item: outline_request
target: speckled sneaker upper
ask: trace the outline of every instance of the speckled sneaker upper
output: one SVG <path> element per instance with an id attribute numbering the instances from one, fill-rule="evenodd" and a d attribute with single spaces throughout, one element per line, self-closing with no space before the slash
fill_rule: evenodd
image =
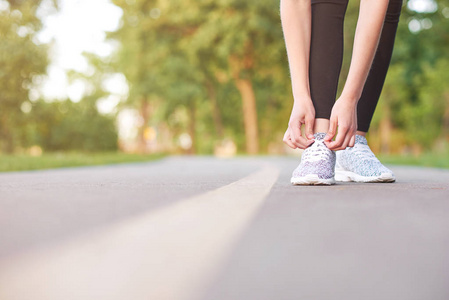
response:
<path id="1" fill-rule="evenodd" d="M 334 171 L 336 159 L 335 152 L 328 149 L 324 142 L 325 133 L 317 133 L 314 135 L 315 141 L 312 145 L 305 149 L 301 157 L 301 161 L 298 167 L 293 172 L 291 180 L 291 183 L 297 185 L 329 185 L 335 183 L 334 175 Z"/>
<path id="2" fill-rule="evenodd" d="M 374 182 L 394 182 L 395 178 L 393 172 L 382 164 L 373 153 L 368 145 L 366 138 L 360 135 L 356 135 L 355 143 L 354 147 L 349 147 L 344 150 L 337 151 L 336 154 L 337 158 L 336 169 L 336 180 L 339 181 Z"/>

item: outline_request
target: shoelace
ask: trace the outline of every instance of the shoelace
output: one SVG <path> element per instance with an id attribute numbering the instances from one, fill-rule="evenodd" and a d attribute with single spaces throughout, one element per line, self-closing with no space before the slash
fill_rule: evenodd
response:
<path id="1" fill-rule="evenodd" d="M 302 159 L 305 161 L 311 161 L 311 162 L 315 161 L 326 160 L 330 158 L 331 151 L 325 146 L 324 142 L 320 140 L 316 140 L 310 147 L 306 149 L 303 153 Z"/>
<path id="2" fill-rule="evenodd" d="M 378 160 L 371 150 L 369 146 L 364 144 L 356 144 L 353 148 L 353 150 L 352 151 L 360 158 L 364 160 L 373 161 L 378 161 Z"/>

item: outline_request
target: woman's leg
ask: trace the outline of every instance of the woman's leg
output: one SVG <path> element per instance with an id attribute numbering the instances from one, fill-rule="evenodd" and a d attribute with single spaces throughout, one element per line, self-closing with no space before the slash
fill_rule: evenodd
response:
<path id="1" fill-rule="evenodd" d="M 343 30 L 344 21 L 348 0 L 312 0 L 312 21 L 311 44 L 309 73 L 311 96 L 315 109 L 316 124 L 315 127 L 315 132 L 327 132 L 332 108 L 335 102 L 336 98 L 339 77 L 341 69 L 343 57 Z"/>
<path id="2" fill-rule="evenodd" d="M 336 98 L 337 88 L 343 57 L 343 24 L 348 0 L 312 0 L 312 15 L 311 42 L 309 68 L 309 76 L 311 97 L 315 110 L 315 128 L 314 143 L 303 152 L 300 165 L 293 171 L 291 182 L 298 185 L 311 184 L 334 184 L 334 179 L 336 155 L 334 151 L 329 150 L 324 143 L 324 135 L 328 131 L 330 114 Z"/>
<path id="3" fill-rule="evenodd" d="M 369 129 L 372 118 L 381 93 L 392 55 L 395 37 L 402 6 L 402 0 L 390 0 L 386 15 L 384 24 L 379 42 L 378 48 L 369 74 L 363 90 L 362 95 L 358 103 L 357 111 L 358 127 L 358 134 L 364 135 Z"/>
<path id="4" fill-rule="evenodd" d="M 372 152 L 368 145 L 365 135 L 369 128 L 372 117 L 382 89 L 392 54 L 396 31 L 402 5 L 402 0 L 390 0 L 387 11 L 377 50 L 357 108 L 358 128 L 354 147 L 349 147 L 341 151 L 337 151 L 337 159 L 335 180 L 340 181 L 373 182 L 393 182 L 396 180 L 393 172 L 379 161 Z"/>

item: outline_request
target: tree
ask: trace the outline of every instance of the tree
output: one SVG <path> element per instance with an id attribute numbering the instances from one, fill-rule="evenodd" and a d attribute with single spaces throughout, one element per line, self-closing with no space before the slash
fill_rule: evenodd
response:
<path id="1" fill-rule="evenodd" d="M 114 3 L 123 9 L 122 28 L 108 36 L 120 42 L 120 47 L 113 59 L 114 70 L 125 75 L 131 88 L 127 105 L 138 108 L 143 120 L 140 132 L 142 145 L 144 145 L 144 131 L 147 126 L 167 125 L 173 138 L 187 131 L 193 140 L 192 151 L 208 152 L 214 139 L 230 136 L 249 153 L 268 150 L 273 145 L 282 144 L 281 138 L 286 126 L 292 103 L 292 99 L 287 59 L 280 21 L 278 2 L 269 1 L 205 0 L 175 0 L 171 1 L 153 0 L 115 0 Z M 378 109 L 373 121 L 370 137 L 382 136 L 383 149 L 393 149 L 400 152 L 401 145 L 390 147 L 390 141 L 396 140 L 409 144 L 430 144 L 415 138 L 416 123 L 424 121 L 440 126 L 438 118 L 426 119 L 418 112 L 423 112 L 423 100 L 430 91 L 426 88 L 436 66 L 447 59 L 448 2 L 442 0 L 437 2 L 437 9 L 421 12 L 411 11 L 405 3 L 398 31 L 391 67 Z M 341 77 L 346 77 L 351 55 L 355 25 L 358 15 L 358 3 L 350 1 L 346 17 L 344 61 Z M 415 20 L 421 25 L 420 29 L 412 33 L 408 25 Z M 446 104 L 442 104 L 441 109 L 446 109 Z M 341 79 L 340 90 L 344 83 Z"/>
<path id="2" fill-rule="evenodd" d="M 32 140 L 33 144 L 41 146 L 44 150 L 51 151 L 67 151 L 72 150 L 91 151 L 112 151 L 117 150 L 117 133 L 113 116 L 104 116 L 99 114 L 95 104 L 98 98 L 94 94 L 86 97 L 77 104 L 68 99 L 63 101 L 47 102 L 40 100 L 34 103 L 32 111 L 28 118 L 28 122 L 33 125 L 32 132 Z"/>
<path id="3" fill-rule="evenodd" d="M 187 104 L 190 116 L 190 135 L 195 136 L 195 121 L 198 102 L 208 97 L 211 104 L 211 115 L 216 132 L 219 136 L 223 135 L 223 120 L 218 101 L 219 89 L 227 86 L 223 84 L 231 79 L 242 100 L 243 120 L 247 152 L 256 154 L 259 150 L 259 132 L 255 86 L 255 78 L 270 77 L 280 68 L 275 66 L 284 52 L 277 4 L 270 1 L 259 1 L 251 3 L 235 1 L 137 1 L 133 4 L 120 0 L 113 2 L 124 10 L 122 29 L 110 35 L 121 42 L 121 48 L 119 56 L 120 68 L 128 79 L 133 93 L 130 97 L 130 101 L 134 102 L 138 99 L 158 98 L 171 103 L 170 107 L 174 109 L 179 104 Z M 272 26 L 276 22 L 277 28 Z"/>
<path id="4" fill-rule="evenodd" d="M 132 3 L 125 1 L 118 0 L 113 2 L 123 10 L 122 27 L 117 31 L 109 34 L 109 38 L 120 42 L 120 47 L 114 59 L 115 70 L 124 74 L 127 79 L 130 89 L 127 105 L 133 106 L 138 108 L 143 121 L 139 131 L 140 151 L 145 151 L 145 129 L 149 124 L 156 108 L 175 109 L 176 104 L 184 104 L 190 110 L 190 123 L 189 130 L 191 137 L 195 141 L 195 102 L 201 93 L 200 86 L 196 81 L 198 77 L 192 76 L 195 72 L 188 68 L 188 63 L 185 56 L 176 46 L 176 41 L 180 34 L 177 29 L 166 26 L 164 18 L 159 19 L 159 9 L 154 9 L 155 1 L 136 1 Z"/>
<path id="5" fill-rule="evenodd" d="M 28 102 L 28 94 L 30 89 L 33 85 L 33 81 L 36 77 L 45 73 L 48 64 L 47 49 L 46 45 L 40 45 L 35 43 L 35 36 L 41 27 L 41 22 L 36 15 L 36 11 L 41 1 L 13 1 L 3 2 L 3 7 L 0 11 L 0 91 L 0 151 L 9 152 L 13 152 L 16 148 L 22 144 L 25 137 L 24 132 L 21 128 L 26 124 L 26 116 L 21 110 L 22 104 Z"/>
<path id="6" fill-rule="evenodd" d="M 191 35 L 186 36 L 189 47 L 185 49 L 190 53 L 202 57 L 206 52 L 212 61 L 222 61 L 225 69 L 230 75 L 241 96 L 246 144 L 246 151 L 253 154 L 259 152 L 259 129 L 257 113 L 256 93 L 254 86 L 254 80 L 256 76 L 279 69 L 276 65 L 279 61 L 279 53 L 284 53 L 282 35 L 277 4 L 271 1 L 243 1 L 230 0 L 226 1 L 202 1 L 194 5 L 185 1 L 177 1 L 177 5 L 172 6 L 177 9 L 172 12 L 178 15 L 190 6 L 196 6 L 189 11 L 194 15 L 198 25 Z M 176 19 L 182 19 L 179 15 Z"/>

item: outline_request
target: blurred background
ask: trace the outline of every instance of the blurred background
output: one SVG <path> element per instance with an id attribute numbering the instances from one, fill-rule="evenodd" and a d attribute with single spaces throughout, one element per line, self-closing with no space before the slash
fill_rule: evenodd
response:
<path id="1" fill-rule="evenodd" d="M 292 106 L 291 84 L 279 13 L 279 1 L 269 0 L 245 1 L 167 0 L 0 0 L 0 155 L 4 164 L 17 156 L 43 157 L 55 153 L 94 153 L 177 154 L 213 154 L 219 156 L 230 156 L 238 154 L 288 154 L 289 150 L 282 141 Z M 449 0 L 405 0 L 391 66 L 369 135 L 370 144 L 374 151 L 386 157 L 438 157 L 433 165 L 449 164 L 449 6 Z M 359 4 L 358 0 L 350 0 L 345 25 L 345 56 L 340 83 L 340 91 L 348 70 Z"/>

